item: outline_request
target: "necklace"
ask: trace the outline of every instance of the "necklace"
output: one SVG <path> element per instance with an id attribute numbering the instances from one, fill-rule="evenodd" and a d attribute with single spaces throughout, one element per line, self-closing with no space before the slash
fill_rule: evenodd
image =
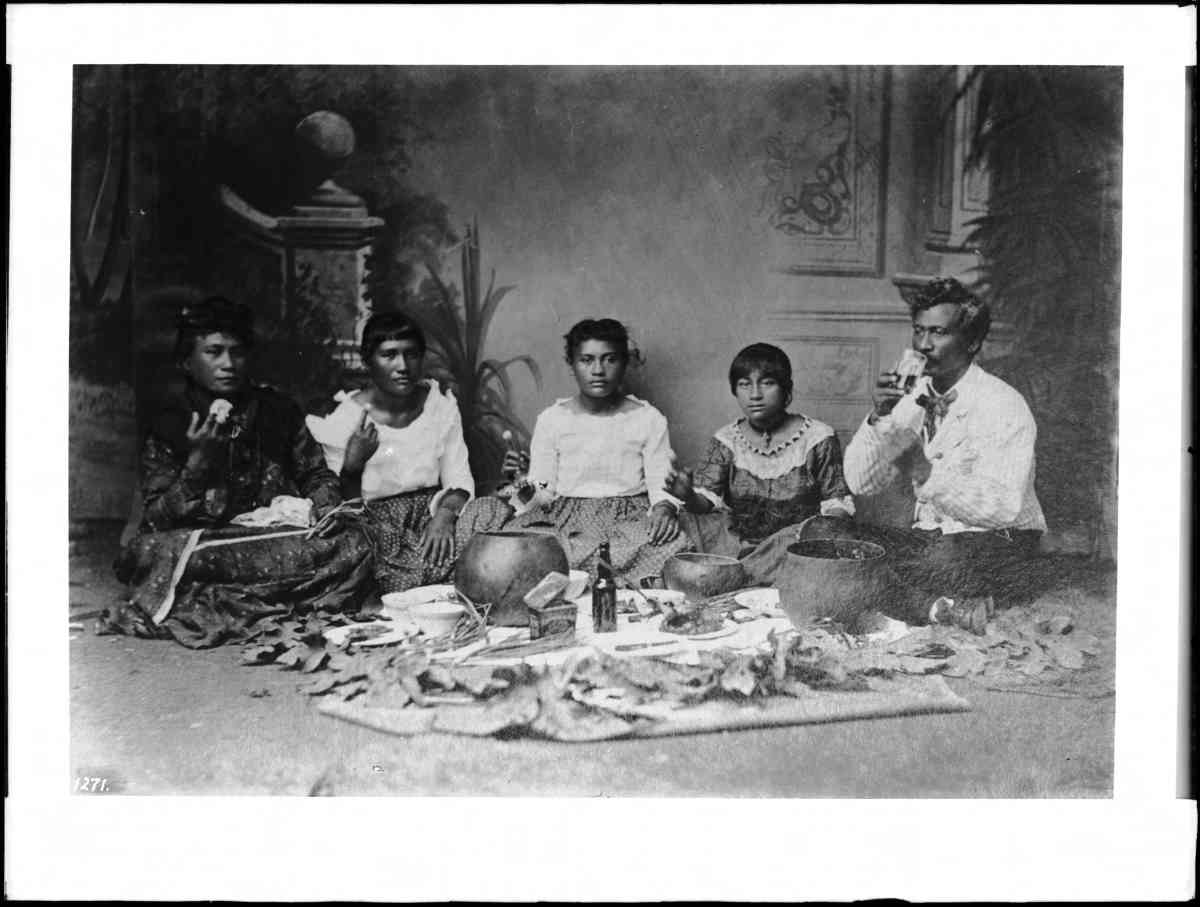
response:
<path id="1" fill-rule="evenodd" d="M 786 413 L 776 424 L 769 428 L 759 428 L 747 422 L 747 423 L 761 438 L 762 445 L 767 449 L 771 448 L 774 435 L 778 431 L 786 426 L 789 420 Z"/>

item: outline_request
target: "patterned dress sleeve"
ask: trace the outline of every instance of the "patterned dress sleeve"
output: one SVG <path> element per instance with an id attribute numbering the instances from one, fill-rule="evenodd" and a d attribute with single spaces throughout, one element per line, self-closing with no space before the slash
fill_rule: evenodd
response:
<path id="1" fill-rule="evenodd" d="M 730 488 L 730 479 L 733 462 L 733 450 L 713 436 L 709 442 L 702 461 L 694 471 L 693 481 L 695 492 L 707 500 L 718 510 L 728 510 L 728 499 Z"/>
<path id="2" fill-rule="evenodd" d="M 302 419 L 294 436 L 291 453 L 295 480 L 301 496 L 311 499 L 318 517 L 342 502 L 339 477 L 327 465 L 323 448 L 314 438 Z"/>
<path id="3" fill-rule="evenodd" d="M 820 511 L 822 515 L 842 515 L 853 516 L 855 512 L 853 498 L 843 472 L 843 467 L 841 446 L 836 434 L 831 434 L 815 444 L 808 453 L 808 469 L 818 489 L 820 498 Z"/>
<path id="4" fill-rule="evenodd" d="M 191 468 L 185 460 L 182 464 L 173 447 L 152 433 L 144 442 L 141 457 L 143 512 L 143 524 L 154 531 L 163 531 L 195 524 L 201 520 L 207 484 L 206 478 L 202 473 Z"/>

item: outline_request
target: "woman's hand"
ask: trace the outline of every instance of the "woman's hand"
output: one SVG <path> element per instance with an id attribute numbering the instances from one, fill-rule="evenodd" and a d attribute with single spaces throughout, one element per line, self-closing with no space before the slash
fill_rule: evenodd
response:
<path id="1" fill-rule="evenodd" d="M 424 531 L 420 543 L 422 557 L 427 563 L 439 568 L 449 565 L 454 559 L 455 533 L 457 515 L 454 511 L 444 507 L 439 507 Z"/>
<path id="2" fill-rule="evenodd" d="M 199 413 L 193 412 L 190 424 L 186 432 L 186 437 L 189 448 L 189 459 L 194 466 L 205 467 L 214 463 L 220 450 L 230 437 L 230 429 L 219 422 L 215 413 L 211 412 L 203 420 Z"/>
<path id="3" fill-rule="evenodd" d="M 367 463 L 377 450 L 379 443 L 378 433 L 374 424 L 369 420 L 368 413 L 364 410 L 360 422 L 348 439 L 342 468 L 342 472 L 357 475 L 361 475 Z"/>
<path id="4" fill-rule="evenodd" d="M 686 507 L 689 503 L 694 494 L 694 479 L 692 470 L 681 469 L 677 460 L 672 459 L 669 470 L 664 480 L 663 491 L 682 501 Z"/>
<path id="5" fill-rule="evenodd" d="M 647 517 L 650 540 L 653 545 L 660 545 L 671 542 L 679 535 L 680 531 L 676 510 L 674 506 L 667 502 L 659 502 L 652 507 Z"/>
<path id="6" fill-rule="evenodd" d="M 530 459 L 528 452 L 509 448 L 505 454 L 502 464 L 502 476 L 511 481 L 528 472 Z"/>

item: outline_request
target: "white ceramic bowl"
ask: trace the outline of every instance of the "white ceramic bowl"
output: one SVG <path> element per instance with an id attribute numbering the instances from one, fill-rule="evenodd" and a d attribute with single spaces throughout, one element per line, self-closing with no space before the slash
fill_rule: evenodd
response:
<path id="1" fill-rule="evenodd" d="M 780 594 L 778 589 L 772 588 L 762 588 L 744 591 L 735 595 L 734 599 L 736 603 L 747 609 L 757 611 L 772 611 L 780 608 Z"/>
<path id="2" fill-rule="evenodd" d="M 444 635 L 452 630 L 466 610 L 462 604 L 445 601 L 416 603 L 408 609 L 409 615 L 424 635 L 431 638 Z"/>
<path id="3" fill-rule="evenodd" d="M 388 593 L 381 596 L 384 611 L 408 613 L 412 606 L 419 604 L 433 602 L 443 602 L 460 603 L 455 586 L 451 584 L 439 584 L 419 587 L 399 592 Z"/>
<path id="4" fill-rule="evenodd" d="M 570 570 L 568 575 L 569 579 L 569 583 L 562 596 L 569 601 L 576 599 L 582 596 L 588 585 L 590 578 L 589 574 L 585 571 L 579 570 Z"/>

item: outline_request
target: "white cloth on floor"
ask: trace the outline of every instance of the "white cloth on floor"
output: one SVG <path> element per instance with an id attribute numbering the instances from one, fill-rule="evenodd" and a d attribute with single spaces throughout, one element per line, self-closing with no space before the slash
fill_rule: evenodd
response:
<path id="1" fill-rule="evenodd" d="M 273 497 L 270 506 L 257 508 L 253 511 L 235 516 L 230 523 L 242 526 L 254 527 L 293 526 L 307 528 L 313 524 L 313 504 L 310 499 L 284 495 Z"/>

